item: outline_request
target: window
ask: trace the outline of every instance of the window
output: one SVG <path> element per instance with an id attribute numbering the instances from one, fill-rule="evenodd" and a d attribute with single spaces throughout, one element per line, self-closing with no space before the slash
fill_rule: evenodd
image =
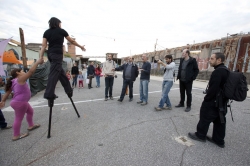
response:
<path id="1" fill-rule="evenodd" d="M 212 49 L 211 55 L 212 54 L 217 52 L 221 52 L 221 48 L 216 48 Z"/>

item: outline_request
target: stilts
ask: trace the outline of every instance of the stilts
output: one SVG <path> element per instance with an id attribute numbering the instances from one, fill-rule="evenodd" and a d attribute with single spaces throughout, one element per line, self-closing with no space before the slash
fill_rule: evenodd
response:
<path id="1" fill-rule="evenodd" d="M 51 136 L 51 127 L 52 113 L 52 108 L 54 105 L 54 99 L 48 99 L 48 105 L 50 108 L 49 121 L 48 130 L 48 134 L 47 138 L 50 138 Z M 79 119 L 80 117 L 80 116 L 78 112 L 72 99 L 73 94 L 73 90 L 72 92 L 68 93 L 67 94 L 70 99 L 71 102 L 73 106 L 78 117 Z"/>
<path id="2" fill-rule="evenodd" d="M 50 132 L 51 134 L 51 126 L 52 112 L 52 108 L 54 104 L 54 100 L 48 100 L 48 105 L 50 108 L 49 121 L 48 130 L 48 134 L 47 138 L 50 138 L 51 137 Z"/>

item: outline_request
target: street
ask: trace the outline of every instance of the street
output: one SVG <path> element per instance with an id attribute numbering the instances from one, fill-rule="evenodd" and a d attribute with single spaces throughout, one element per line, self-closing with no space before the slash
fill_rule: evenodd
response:
<path id="1" fill-rule="evenodd" d="M 149 85 L 149 96 L 148 105 L 142 106 L 136 103 L 139 99 L 139 77 L 134 84 L 134 97 L 132 102 L 129 102 L 129 97 L 125 96 L 123 102 L 116 101 L 120 95 L 122 86 L 122 75 L 118 72 L 118 78 L 115 77 L 113 91 L 114 100 L 104 101 L 104 91 L 105 85 L 103 76 L 101 79 L 101 88 L 95 88 L 95 77 L 93 80 L 93 89 L 88 89 L 85 82 L 83 89 L 74 88 L 73 99 L 81 117 L 78 118 L 73 107 L 59 82 L 56 88 L 56 94 L 60 97 L 55 100 L 52 117 L 51 138 L 47 138 L 49 114 L 49 108 L 47 105 L 47 100 L 43 99 L 43 95 L 44 91 L 38 93 L 29 100 L 34 109 L 34 122 L 41 124 L 41 127 L 31 132 L 29 136 L 17 141 L 12 142 L 13 129 L 5 130 L 0 131 L 1 141 L 0 162 L 0 166 L 73 166 L 77 165 L 92 166 L 191 166 L 224 166 L 222 165 L 233 166 L 237 165 L 244 166 L 250 166 L 250 120 L 250 110 L 249 97 L 243 102 L 233 102 L 232 106 L 234 121 L 232 121 L 230 111 L 227 115 L 227 126 L 225 142 L 225 148 L 221 148 L 209 142 L 203 143 L 192 140 L 187 137 L 188 132 L 195 132 L 199 117 L 199 110 L 205 94 L 202 93 L 206 86 L 206 82 L 196 81 L 195 80 L 192 93 L 193 97 L 192 106 L 192 110 L 188 113 L 183 110 L 186 109 L 173 107 L 179 103 L 180 93 L 179 95 L 178 81 L 175 82 L 169 94 L 173 109 L 155 112 L 154 107 L 158 106 L 161 95 L 161 91 L 162 77 L 152 76 Z M 14 118 L 14 111 L 9 105 L 10 98 L 6 103 L 6 107 L 2 109 L 5 118 L 8 123 L 12 125 Z M 27 132 L 28 125 L 24 117 L 21 129 L 22 133 Z M 208 135 L 211 135 L 213 126 L 211 123 Z"/>

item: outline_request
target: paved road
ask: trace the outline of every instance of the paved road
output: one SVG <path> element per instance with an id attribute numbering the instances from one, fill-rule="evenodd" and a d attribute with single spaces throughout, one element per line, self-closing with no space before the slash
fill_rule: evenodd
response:
<path id="1" fill-rule="evenodd" d="M 188 132 L 194 132 L 199 118 L 199 109 L 204 96 L 202 92 L 206 85 L 206 83 L 198 81 L 194 82 L 192 110 L 188 113 L 184 112 L 183 108 L 175 108 L 170 111 L 155 112 L 154 107 L 158 105 L 161 93 L 161 83 L 162 79 L 158 77 L 152 77 L 149 86 L 149 104 L 145 106 L 141 106 L 135 103 L 139 98 L 139 79 L 134 83 L 134 101 L 129 103 L 127 95 L 122 103 L 117 101 L 122 85 L 122 79 L 120 73 L 114 84 L 114 100 L 103 101 L 104 97 L 104 80 L 101 78 L 101 87 L 88 90 L 85 84 L 84 89 L 75 89 L 73 99 L 79 112 L 82 117 L 78 118 L 69 100 L 65 94 L 59 83 L 56 89 L 56 93 L 59 97 L 55 102 L 53 109 L 53 113 L 51 138 L 47 140 L 47 135 L 49 112 L 46 100 L 42 99 L 43 91 L 31 98 L 30 102 L 33 106 L 35 111 L 34 117 L 34 121 L 42 125 L 40 128 L 31 132 L 27 138 L 13 142 L 11 141 L 12 135 L 12 130 L 8 130 L 0 131 L 1 142 L 0 140 L 0 166 L 24 166 L 28 165 L 37 166 L 72 166 L 76 165 L 93 166 L 126 166 L 130 165 L 135 166 L 173 166 L 177 165 L 186 166 L 198 166 L 225 165 L 230 166 L 241 165 L 250 166 L 250 120 L 250 109 L 249 98 L 243 102 L 239 103 L 235 102 L 232 105 L 233 113 L 235 122 L 232 122 L 230 114 L 227 115 L 226 147 L 222 149 L 208 142 L 204 143 L 193 141 L 186 137 Z M 179 93 L 178 84 L 174 84 L 170 93 L 170 98 L 173 105 L 179 104 Z M 13 123 L 14 113 L 10 106 L 3 109 L 5 117 L 8 122 Z M 27 124 L 25 120 L 23 120 L 21 132 L 26 132 Z M 212 124 L 208 133 L 210 136 L 212 132 Z"/>

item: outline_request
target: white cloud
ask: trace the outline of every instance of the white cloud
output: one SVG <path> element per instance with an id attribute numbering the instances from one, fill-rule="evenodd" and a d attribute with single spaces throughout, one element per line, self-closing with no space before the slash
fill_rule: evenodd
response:
<path id="1" fill-rule="evenodd" d="M 75 36 L 78 43 L 86 46 L 87 51 L 83 53 L 77 48 L 77 54 L 82 54 L 88 56 L 103 56 L 108 52 L 117 52 L 119 57 L 136 54 L 153 51 L 156 39 L 158 39 L 158 49 L 165 47 L 170 48 L 184 45 L 195 42 L 202 42 L 224 37 L 228 33 L 238 33 L 241 31 L 245 32 L 250 31 L 249 16 L 250 1 L 246 0 L 239 1 L 227 0 L 213 0 L 207 1 L 193 0 L 189 1 L 181 0 L 172 1 L 160 0 L 148 1 L 150 0 L 128 0 L 124 1 L 118 0 L 97 0 L 89 1 L 85 0 L 63 1 L 53 1 L 49 0 L 37 1 L 28 0 L 24 1 L 13 0 L 9 1 L 2 1 L 0 8 L 0 38 L 6 38 L 13 36 L 15 40 L 19 40 L 19 33 L 18 29 L 20 26 L 24 30 L 26 43 L 30 43 L 41 42 L 43 33 L 48 27 L 48 20 L 54 16 L 59 18 L 62 22 L 62 27 L 71 35 Z"/>

